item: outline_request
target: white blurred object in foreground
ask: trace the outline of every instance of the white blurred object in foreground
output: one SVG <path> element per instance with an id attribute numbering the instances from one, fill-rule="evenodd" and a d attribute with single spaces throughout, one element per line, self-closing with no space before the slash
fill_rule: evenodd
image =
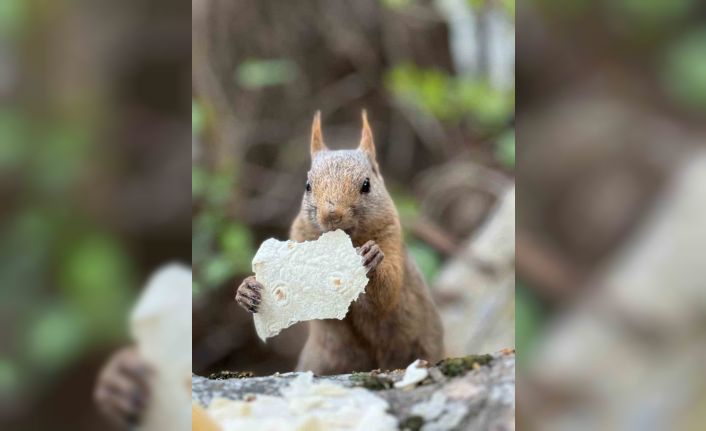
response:
<path id="1" fill-rule="evenodd" d="M 185 431 L 191 429 L 191 313 L 192 277 L 190 268 L 176 264 L 170 264 L 159 269 L 150 279 L 132 313 L 130 324 L 133 337 L 136 341 L 140 355 L 153 367 L 154 371 L 150 387 L 150 399 L 140 429 L 147 431 Z"/>

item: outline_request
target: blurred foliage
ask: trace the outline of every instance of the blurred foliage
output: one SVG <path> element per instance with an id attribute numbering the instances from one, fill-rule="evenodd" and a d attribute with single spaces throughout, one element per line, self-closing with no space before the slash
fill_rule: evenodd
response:
<path id="1" fill-rule="evenodd" d="M 241 223 L 233 220 L 227 213 L 228 204 L 233 197 L 233 192 L 236 188 L 236 171 L 211 172 L 195 165 L 192 170 L 192 194 L 194 201 L 202 206 L 193 219 L 192 240 L 192 263 L 195 268 L 193 290 L 196 295 L 204 290 L 218 287 L 227 280 L 237 274 L 249 273 L 251 269 L 251 260 L 254 253 L 253 236 L 247 227 Z"/>
<path id="2" fill-rule="evenodd" d="M 677 101 L 689 108 L 706 109 L 706 29 L 701 28 L 687 32 L 673 43 L 667 53 L 665 63 L 663 67 L 663 78 L 667 89 Z"/>
<path id="3" fill-rule="evenodd" d="M 409 252 L 417 264 L 421 272 L 429 285 L 431 286 L 437 275 L 441 266 L 442 261 L 440 255 L 431 247 L 422 241 L 414 240 L 408 240 L 406 244 Z"/>
<path id="4" fill-rule="evenodd" d="M 17 35 L 25 18 L 28 2 L 24 0 L 4 0 L 0 2 L 0 34 L 11 38 Z"/>
<path id="5" fill-rule="evenodd" d="M 632 30 L 636 30 L 637 35 L 649 31 L 662 29 L 685 17 L 695 3 L 694 0 L 612 0 L 603 2 L 607 8 L 609 13 L 613 14 L 620 19 L 621 25 L 627 26 Z"/>
<path id="6" fill-rule="evenodd" d="M 406 191 L 401 185 L 393 183 L 389 185 L 389 191 L 395 203 L 402 224 L 405 241 L 409 252 L 417 264 L 427 283 L 431 286 L 437 275 L 442 263 L 441 257 L 437 251 L 424 242 L 414 238 L 409 229 L 412 223 L 418 220 L 420 216 L 420 210 L 418 201 Z"/>
<path id="7" fill-rule="evenodd" d="M 94 115 L 76 116 L 74 111 L 50 112 L 39 118 L 20 105 L 2 104 L 0 108 L 0 175 L 11 192 L 4 206 L 0 227 L 0 315 L 16 315 L 21 320 L 9 330 L 8 341 L 10 356 L 0 359 L 0 391 L 11 389 L 18 382 L 23 382 L 22 391 L 51 384 L 51 379 L 89 350 L 115 344 L 126 337 L 126 318 L 136 285 L 135 262 L 128 254 L 126 247 L 111 228 L 94 219 L 80 191 L 95 180 L 95 167 L 107 162 L 96 151 L 100 123 Z M 0 21 L 4 24 L 13 20 L 24 8 L 21 1 L 0 2 Z"/>
<path id="8" fill-rule="evenodd" d="M 421 68 L 412 64 L 404 64 L 393 67 L 386 75 L 386 87 L 400 102 L 412 105 L 426 114 L 436 118 L 446 125 L 453 126 L 463 122 L 470 122 L 478 136 L 493 137 L 495 141 L 494 156 L 500 164 L 512 170 L 515 165 L 515 145 L 514 130 L 506 128 L 514 115 L 514 89 L 502 90 L 495 88 L 484 78 L 465 76 L 455 76 L 439 69 Z"/>
<path id="9" fill-rule="evenodd" d="M 515 0 L 501 0 L 500 3 L 510 15 L 514 17 L 515 15 L 516 6 L 515 4 Z"/>
<path id="10" fill-rule="evenodd" d="M 192 136 L 199 136 L 204 128 L 205 115 L 201 106 L 197 101 L 192 101 Z"/>
<path id="11" fill-rule="evenodd" d="M 515 16 L 515 0 L 499 0 L 497 2 L 505 12 L 507 12 L 511 16 Z M 488 6 L 492 3 L 496 3 L 497 0 L 466 0 L 470 6 L 476 9 L 481 9 Z"/>
<path id="12" fill-rule="evenodd" d="M 37 310 L 37 314 L 34 322 L 28 330 L 27 343 L 27 355 L 33 366 L 39 369 L 55 371 L 68 364 L 80 354 L 85 346 L 89 327 L 81 314 L 76 310 L 60 301 L 58 301 L 43 309 Z"/>
<path id="13" fill-rule="evenodd" d="M 414 4 L 416 0 L 382 0 L 382 5 L 392 10 L 400 10 L 410 6 Z"/>
<path id="14" fill-rule="evenodd" d="M 387 76 L 386 82 L 390 91 L 403 102 L 409 103 L 443 121 L 458 122 L 464 119 L 469 119 L 483 129 L 495 130 L 505 125 L 512 116 L 514 109 L 514 90 L 503 91 L 493 88 L 485 79 L 477 78 L 452 76 L 447 73 L 437 69 L 424 69 L 411 64 L 394 66 Z"/>
<path id="15" fill-rule="evenodd" d="M 72 310 L 81 317 L 89 335 L 98 338 L 106 336 L 116 338 L 124 334 L 126 326 L 117 323 L 124 320 L 132 300 L 131 287 L 136 283 L 132 273 L 132 263 L 125 251 L 114 238 L 100 232 L 84 234 L 84 238 L 79 238 L 71 242 L 63 253 L 59 281 L 63 294 Z"/>
<path id="16" fill-rule="evenodd" d="M 495 153 L 497 160 L 506 167 L 511 168 L 515 168 L 515 134 L 514 130 L 508 130 L 499 137 L 496 143 Z"/>
<path id="17" fill-rule="evenodd" d="M 403 228 L 416 221 L 420 214 L 420 209 L 418 201 L 399 183 L 391 182 L 388 186 L 388 191 L 395 203 Z"/>
<path id="18" fill-rule="evenodd" d="M 35 172 L 34 179 L 39 187 L 44 193 L 51 194 L 63 193 L 72 187 L 80 179 L 86 164 L 86 160 L 92 155 L 89 147 L 91 143 L 91 127 L 80 123 L 60 121 L 50 126 L 50 130 L 44 135 L 42 150 L 34 156 L 30 168 Z"/>
<path id="19" fill-rule="evenodd" d="M 541 302 L 529 288 L 522 281 L 516 282 L 515 297 L 515 330 L 516 348 L 518 352 L 517 358 L 520 364 L 526 363 L 539 336 L 545 319 L 546 311 Z"/>
<path id="20" fill-rule="evenodd" d="M 20 383 L 20 372 L 18 369 L 18 364 L 8 358 L 0 357 L 0 396 L 12 394 Z"/>
<path id="21" fill-rule="evenodd" d="M 189 13 L 183 14 L 183 26 L 176 21 L 179 7 L 170 4 L 169 13 L 153 14 L 161 7 L 155 2 L 108 2 L 1 0 L 0 9 L 0 229 L 0 402 L 11 401 L 0 410 L 1 429 L 63 429 L 105 429 L 96 420 L 98 412 L 87 403 L 102 355 L 128 342 L 128 313 L 142 280 L 142 274 L 183 251 L 188 213 L 188 202 L 175 192 L 161 193 L 168 188 L 175 190 L 173 178 L 185 174 L 176 154 L 189 161 L 183 142 L 183 106 L 176 107 L 179 90 L 169 86 L 187 71 L 191 50 L 173 41 L 183 39 Z M 173 209 L 169 216 L 160 216 L 148 206 Z"/>
<path id="22" fill-rule="evenodd" d="M 110 345 L 126 336 L 126 316 L 133 298 L 134 264 L 121 243 L 106 231 L 95 227 L 89 221 L 77 222 L 81 217 L 70 209 L 56 207 L 65 203 L 45 201 L 33 202 L 33 208 L 18 212 L 0 231 L 4 240 L 0 255 L 0 282 L 3 286 L 0 308 L 9 307 L 5 312 L 19 313 L 21 319 L 12 335 L 13 357 L 4 360 L 4 373 L 18 373 L 17 379 L 32 384 L 40 371 L 51 373 L 59 372 L 90 348 Z"/>
<path id="23" fill-rule="evenodd" d="M 585 0 L 536 0 L 537 4 L 562 18 L 579 18 L 597 10 L 601 12 L 600 19 L 606 21 L 620 36 L 629 40 L 640 41 L 649 35 L 661 37 L 666 35 L 665 30 L 672 26 L 680 25 L 688 17 L 698 3 L 696 0 L 601 0 L 597 1 Z"/>
<path id="24" fill-rule="evenodd" d="M 563 17 L 576 17 L 586 12 L 593 2 L 593 0 L 536 0 L 536 3 L 540 6 L 546 8 L 551 11 L 558 14 Z"/>
<path id="25" fill-rule="evenodd" d="M 251 59 L 243 62 L 236 69 L 236 80 L 238 84 L 246 88 L 258 88 L 285 84 L 295 80 L 299 72 L 295 63 L 289 60 L 283 59 L 271 59 L 267 60 L 259 59 Z"/>
<path id="26" fill-rule="evenodd" d="M 8 169 L 18 167 L 25 157 L 29 150 L 29 146 L 18 144 L 24 141 L 24 135 L 26 128 L 23 117 L 14 109 L 0 107 L 0 140 L 3 144 L 0 147 L 0 169 Z"/>

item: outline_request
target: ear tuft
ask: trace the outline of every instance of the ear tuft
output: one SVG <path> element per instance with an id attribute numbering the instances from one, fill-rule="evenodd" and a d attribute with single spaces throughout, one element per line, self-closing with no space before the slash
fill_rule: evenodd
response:
<path id="1" fill-rule="evenodd" d="M 322 134 L 321 125 L 321 114 L 319 110 L 317 110 L 314 116 L 312 127 L 310 150 L 312 159 L 319 151 L 329 150 L 324 143 Z"/>
<path id="2" fill-rule="evenodd" d="M 374 143 L 373 134 L 368 121 L 367 112 L 364 108 L 362 111 L 362 118 L 363 124 L 361 141 L 359 147 L 360 150 L 366 153 L 374 164 L 376 163 L 376 158 L 375 147 Z"/>

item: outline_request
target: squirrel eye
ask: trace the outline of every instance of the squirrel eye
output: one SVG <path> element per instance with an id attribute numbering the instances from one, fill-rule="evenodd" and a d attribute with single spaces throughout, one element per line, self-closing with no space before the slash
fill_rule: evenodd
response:
<path id="1" fill-rule="evenodd" d="M 305 187 L 307 192 L 310 192 L 311 190 L 311 186 L 309 182 L 306 183 L 306 187 Z"/>
<path id="2" fill-rule="evenodd" d="M 361 193 L 366 193 L 370 192 L 370 183 L 369 178 L 366 178 L 361 188 Z"/>

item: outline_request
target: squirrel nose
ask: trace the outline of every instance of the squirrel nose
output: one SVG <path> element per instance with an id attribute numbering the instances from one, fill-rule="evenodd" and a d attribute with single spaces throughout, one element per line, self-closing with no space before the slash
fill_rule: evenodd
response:
<path id="1" fill-rule="evenodd" d="M 328 213 L 328 220 L 331 222 L 337 223 L 341 222 L 343 217 L 341 212 L 335 209 L 330 209 Z"/>
<path id="2" fill-rule="evenodd" d="M 341 222 L 343 219 L 343 212 L 340 208 L 336 207 L 333 203 L 329 201 L 328 204 L 328 210 L 326 216 L 326 220 L 328 223 L 332 223 L 336 224 Z"/>

